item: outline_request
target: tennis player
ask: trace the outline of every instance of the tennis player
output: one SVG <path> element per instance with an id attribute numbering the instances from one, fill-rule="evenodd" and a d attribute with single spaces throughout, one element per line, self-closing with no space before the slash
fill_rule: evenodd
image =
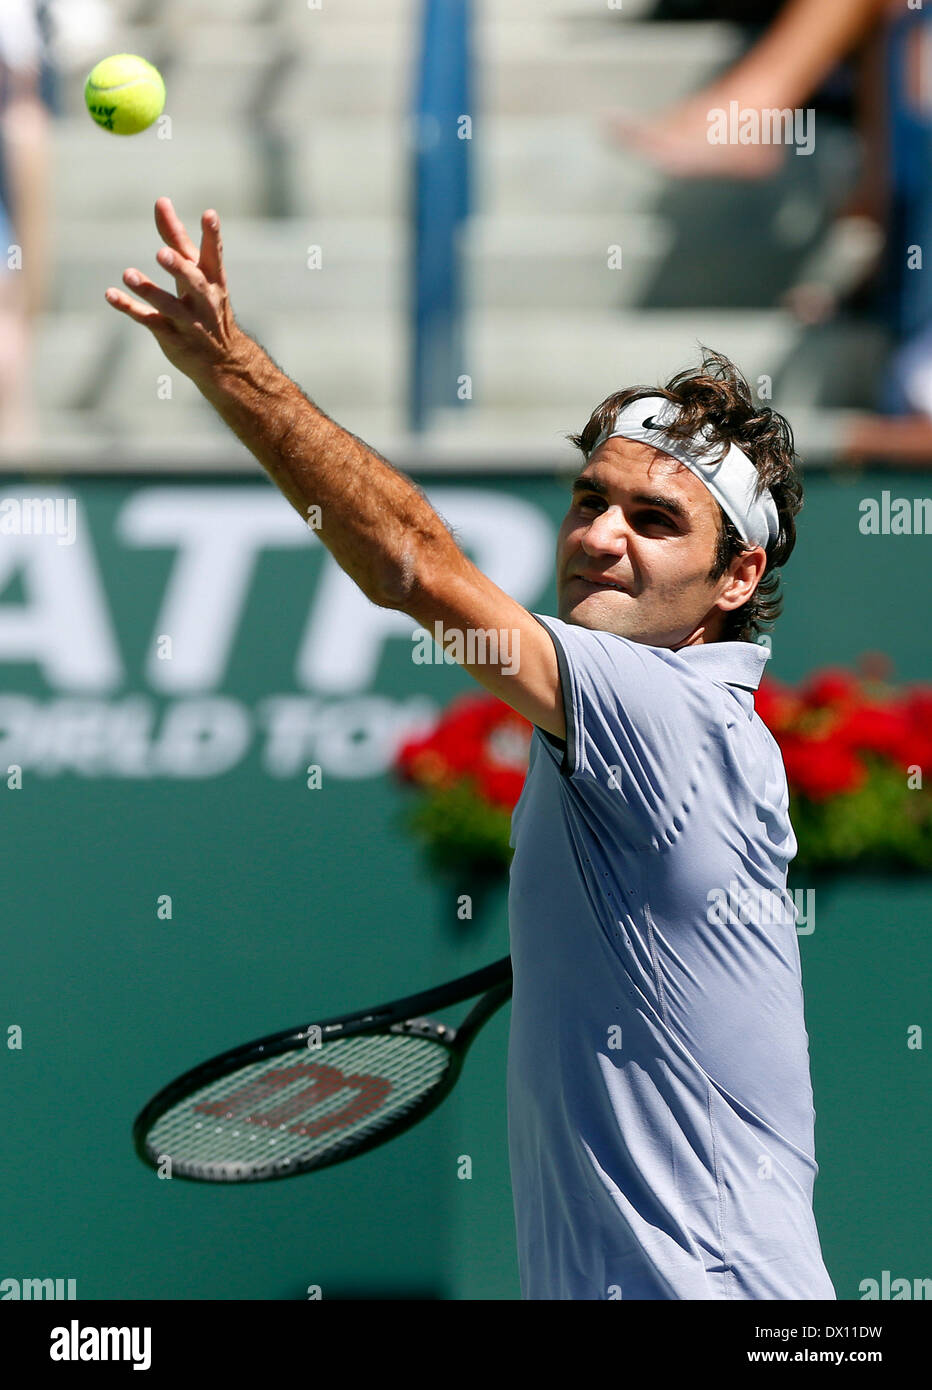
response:
<path id="1" fill-rule="evenodd" d="M 780 610 L 778 570 L 791 555 L 802 494 L 789 427 L 778 414 L 754 404 L 743 376 L 718 353 L 662 388 L 631 387 L 604 400 L 574 441 L 584 458 L 556 549 L 559 618 L 529 613 L 476 568 L 417 486 L 314 405 L 236 323 L 229 301 L 217 215 L 204 213 L 200 249 L 192 243 L 167 198 L 156 202 L 161 264 L 176 278 L 177 297 L 134 270 L 123 276 L 141 299 L 111 288 L 109 302 L 153 333 L 168 360 L 187 374 L 302 515 L 321 507 L 320 538 L 371 602 L 452 634 L 508 632 L 508 661 L 478 660 L 464 669 L 535 725 L 526 784 L 512 820 L 514 854 L 509 904 L 514 986 L 508 1074 L 510 1153 L 522 1291 L 528 1299 L 833 1300 L 813 1215 L 814 1118 L 795 911 L 786 889 L 786 869 L 796 851 L 781 753 L 753 707 L 768 650 L 752 639 Z"/>

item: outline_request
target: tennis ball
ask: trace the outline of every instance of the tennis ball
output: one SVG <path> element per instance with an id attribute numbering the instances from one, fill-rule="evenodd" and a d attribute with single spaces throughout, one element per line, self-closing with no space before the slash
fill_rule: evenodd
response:
<path id="1" fill-rule="evenodd" d="M 92 119 L 101 127 L 115 134 L 128 135 L 139 133 L 151 125 L 161 115 L 165 102 L 165 87 L 160 72 L 142 57 L 130 54 L 119 54 L 101 60 L 90 73 L 85 84 L 85 102 Z"/>

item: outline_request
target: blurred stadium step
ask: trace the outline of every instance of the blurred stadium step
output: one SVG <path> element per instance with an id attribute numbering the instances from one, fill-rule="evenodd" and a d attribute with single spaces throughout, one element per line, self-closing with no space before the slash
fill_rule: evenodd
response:
<path id="1" fill-rule="evenodd" d="M 171 140 L 159 140 L 153 128 L 129 141 L 92 128 L 86 115 L 57 123 L 55 139 L 52 213 L 62 244 L 70 237 L 72 226 L 83 224 L 103 230 L 111 219 L 142 218 L 156 236 L 153 213 L 156 197 L 170 195 L 185 223 L 198 220 L 201 211 L 213 205 L 223 214 L 260 215 L 268 211 L 269 174 L 267 145 L 256 134 L 207 122 Z"/>
<path id="2" fill-rule="evenodd" d="M 405 314 L 408 225 L 399 218 L 293 218 L 289 219 L 229 218 L 222 221 L 224 257 L 235 315 L 245 323 L 270 312 L 287 310 L 304 315 L 305 331 L 311 331 L 312 315 L 324 310 L 368 310 L 375 316 L 388 313 Z M 148 227 L 139 219 L 112 222 L 103 225 L 74 223 L 68 241 L 59 248 L 54 281 L 55 302 L 62 311 L 93 310 L 108 313 L 103 297 L 107 285 L 121 286 L 123 270 L 134 265 L 174 293 L 172 276 L 154 261 L 161 242 L 153 221 Z M 197 234 L 196 203 L 189 219 L 185 208 L 180 208 L 192 234 Z"/>
<path id="3" fill-rule="evenodd" d="M 717 224 L 726 208 L 709 209 L 708 193 L 695 185 L 653 212 L 606 213 L 588 204 L 575 213 L 477 214 L 466 224 L 462 235 L 467 301 L 474 313 L 489 308 L 580 311 L 611 308 L 725 308 L 770 309 L 780 305 L 792 285 L 836 282 L 841 293 L 868 272 L 881 250 L 876 225 L 855 217 L 833 222 L 825 208 L 803 197 L 789 182 L 782 191 L 774 183 L 742 195 L 733 189 L 721 195 L 724 203 L 742 204 L 743 235 L 738 241 L 722 234 Z"/>
<path id="4" fill-rule="evenodd" d="M 752 385 L 772 392 L 775 401 L 842 408 L 860 404 L 873 389 L 886 335 L 841 320 L 816 331 L 801 325 L 789 314 L 778 310 L 749 312 L 722 310 L 696 311 L 579 312 L 569 321 L 565 313 L 491 310 L 470 316 L 468 357 L 475 365 L 472 387 L 476 410 L 510 408 L 523 411 L 530 420 L 537 402 L 562 403 L 575 414 L 583 403 L 587 409 L 628 383 L 653 383 L 697 362 L 700 344 L 730 356 L 739 363 Z"/>
<path id="5" fill-rule="evenodd" d="M 581 465 L 582 455 L 565 439 L 567 434 L 581 429 L 586 420 L 563 410 L 536 409 L 532 415 L 513 410 L 485 411 L 481 416 L 462 410 L 440 411 L 428 435 L 411 435 L 397 407 L 378 409 L 361 402 L 347 407 L 346 427 L 387 455 L 398 468 L 415 473 L 437 473 L 448 469 L 479 475 L 506 472 L 534 474 L 551 471 L 568 481 Z M 152 411 L 141 430 L 137 418 L 105 417 L 92 410 L 45 410 L 45 433 L 40 446 L 24 457 L 21 449 L 8 459 L 17 469 L 26 464 L 42 474 L 58 470 L 80 469 L 95 473 L 119 473 L 128 470 L 157 470 L 160 475 L 210 471 L 263 475 L 253 455 L 227 430 L 217 427 L 216 417 L 193 408 L 173 410 L 170 420 Z M 792 411 L 796 448 L 806 465 L 827 465 L 838 458 L 839 447 L 861 412 L 800 406 Z M 0 465 L 8 460 L 0 445 Z"/>
<path id="6" fill-rule="evenodd" d="M 592 114 L 604 107 L 622 107 L 639 113 L 654 110 L 700 87 L 739 55 L 745 43 L 740 28 L 729 24 L 703 22 L 665 26 L 646 23 L 619 24 L 607 10 L 599 27 L 565 23 L 493 22 L 480 36 L 478 44 L 478 110 L 483 113 L 524 115 L 533 113 Z"/>
<path id="7" fill-rule="evenodd" d="M 363 403 L 366 408 L 402 410 L 404 399 L 398 389 L 399 369 L 403 370 L 407 354 L 407 319 L 403 314 L 379 313 L 367 307 L 350 311 L 343 306 L 300 314 L 286 309 L 257 311 L 244 326 L 289 377 L 296 380 L 316 403 L 348 429 L 347 415 Z M 109 355 L 108 368 L 101 381 L 96 405 L 105 419 L 138 420 L 141 431 L 151 427 L 154 420 L 168 421 L 177 407 L 202 409 L 204 420 L 226 428 L 184 375 L 169 365 L 151 336 L 123 317 L 115 317 L 119 333 Z M 94 325 L 86 318 L 85 334 L 90 337 Z"/>
<path id="8" fill-rule="evenodd" d="M 532 419 L 539 401 L 578 412 L 580 401 L 594 403 L 629 381 L 647 382 L 681 369 L 697 357 L 699 343 L 734 357 L 752 381 L 783 396 L 788 390 L 800 403 L 852 408 L 869 396 L 887 344 L 884 332 L 841 320 L 818 329 L 805 328 L 786 312 L 591 311 L 575 313 L 571 322 L 561 311 L 513 312 L 491 309 L 470 317 L 466 359 L 474 363 L 470 413 L 511 408 Z M 367 305 L 350 311 L 340 304 L 298 315 L 291 310 L 256 306 L 245 326 L 280 366 L 330 414 L 361 397 L 384 408 L 398 402 L 397 375 L 408 354 L 408 323 L 402 313 L 378 312 Z M 100 314 L 85 311 L 47 315 L 40 318 L 36 353 L 43 404 L 52 409 L 96 402 L 103 411 L 140 412 L 158 400 L 166 378 L 172 381 L 172 397 L 199 399 L 194 388 L 162 358 L 153 339 L 120 315 L 103 321 Z"/>
<path id="9" fill-rule="evenodd" d="M 607 140 L 599 120 L 599 110 L 595 107 L 586 115 L 549 114 L 486 117 L 483 138 L 474 140 L 477 196 L 482 211 L 545 216 L 605 212 L 634 213 L 660 210 L 686 189 L 720 207 L 723 232 L 744 206 L 802 191 L 820 201 L 835 202 L 852 177 L 857 156 L 852 135 L 829 120 L 821 122 L 812 156 L 788 153 L 781 173 L 767 181 L 673 179 L 636 154 Z"/>
<path id="10" fill-rule="evenodd" d="M 168 414 L 153 407 L 141 416 L 79 409 L 43 411 L 44 432 L 40 446 L 24 459 L 21 449 L 10 462 L 31 462 L 38 471 L 80 469 L 95 473 L 119 473 L 129 470 L 157 469 L 159 475 L 176 472 L 182 474 L 208 470 L 264 475 L 255 458 L 206 406 L 199 408 L 196 402 L 189 407 L 175 406 Z M 365 440 L 403 442 L 406 437 L 398 408 L 373 408 L 364 402 L 349 408 L 348 427 Z M 4 451 L 0 446 L 0 463 L 5 462 Z"/>

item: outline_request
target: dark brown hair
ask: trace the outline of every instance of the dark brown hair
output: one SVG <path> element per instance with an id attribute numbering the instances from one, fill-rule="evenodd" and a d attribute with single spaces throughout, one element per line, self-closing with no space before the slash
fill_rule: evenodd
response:
<path id="1" fill-rule="evenodd" d="M 751 598 L 740 607 L 725 613 L 720 640 L 753 641 L 764 628 L 772 626 L 783 609 L 778 572 L 790 557 L 796 542 L 795 518 L 803 504 L 803 490 L 791 426 L 778 412 L 754 402 L 749 384 L 737 367 L 723 355 L 701 345 L 702 363 L 698 369 L 680 371 L 663 387 L 633 386 L 608 396 L 594 411 L 581 434 L 567 435 L 568 441 L 582 450 L 587 460 L 598 437 L 626 405 L 645 396 L 663 396 L 681 407 L 675 423 L 665 430 L 671 437 L 686 440 L 708 427 L 710 442 L 723 445 L 722 455 L 733 442 L 751 459 L 758 473 L 757 497 L 768 487 L 778 510 L 779 528 L 777 536 L 766 546 L 767 567 Z M 729 516 L 719 507 L 721 525 L 709 580 L 721 578 L 734 558 L 752 547 L 743 541 Z"/>

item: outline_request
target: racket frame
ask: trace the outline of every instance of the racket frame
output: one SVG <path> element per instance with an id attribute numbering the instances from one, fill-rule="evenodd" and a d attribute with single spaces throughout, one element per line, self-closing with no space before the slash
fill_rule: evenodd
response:
<path id="1" fill-rule="evenodd" d="M 147 1166 L 157 1170 L 162 1156 L 151 1154 L 146 1142 L 149 1131 L 172 1107 L 216 1080 L 261 1061 L 306 1047 L 311 1028 L 320 1030 L 320 1044 L 347 1038 L 390 1032 L 427 1039 L 445 1047 L 451 1055 L 444 1075 L 403 1117 L 351 1146 L 347 1152 L 303 1162 L 283 1161 L 281 1170 L 254 1175 L 218 1176 L 173 1170 L 172 1176 L 183 1180 L 224 1184 L 276 1180 L 322 1169 L 358 1156 L 394 1138 L 421 1121 L 446 1098 L 458 1078 L 467 1051 L 481 1027 L 510 997 L 512 990 L 511 957 L 504 958 L 441 986 L 392 1002 L 281 1031 L 231 1049 L 192 1068 L 158 1091 L 135 1118 L 132 1133 L 136 1153 Z M 476 996 L 482 995 L 458 1028 L 428 1017 L 429 1012 Z"/>

